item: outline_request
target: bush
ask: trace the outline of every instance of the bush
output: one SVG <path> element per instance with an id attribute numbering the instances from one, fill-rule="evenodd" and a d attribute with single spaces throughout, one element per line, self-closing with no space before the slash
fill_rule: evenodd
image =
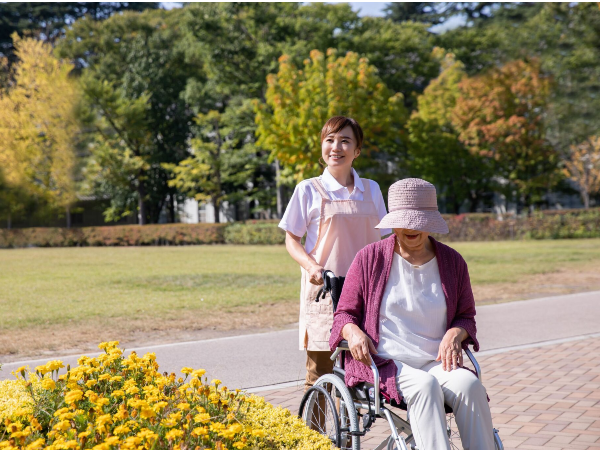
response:
<path id="1" fill-rule="evenodd" d="M 185 378 L 176 379 L 176 374 L 160 375 L 154 353 L 149 353 L 140 358 L 133 351 L 126 359 L 116 342 L 99 344 L 106 352 L 97 358 L 82 356 L 78 361 L 78 366 L 59 376 L 58 369 L 64 366 L 60 361 L 52 361 L 36 368 L 29 381 L 25 380 L 25 367 L 19 368 L 14 374 L 22 376 L 18 381 L 0 381 L 0 405 L 9 405 L 0 410 L 0 449 L 5 450 L 80 449 L 108 450 L 112 448 L 129 449 L 177 450 L 184 449 L 305 449 L 332 449 L 331 443 L 328 438 L 306 427 L 302 421 L 283 408 L 274 408 L 259 397 L 246 395 L 238 390 L 232 391 L 223 386 L 220 380 L 202 381 L 205 371 L 182 368 Z M 24 402 L 21 406 L 13 407 L 17 401 Z"/>
<path id="2" fill-rule="evenodd" d="M 223 233 L 226 224 L 162 224 L 141 226 L 137 225 L 95 227 L 73 228 L 32 228 L 5 230 L 0 230 L 0 248 L 41 247 L 96 246 L 122 246 L 216 244 L 224 243 Z"/>
<path id="3" fill-rule="evenodd" d="M 248 222 L 244 224 L 237 223 L 227 226 L 224 233 L 224 239 L 227 244 L 254 245 L 272 245 L 285 243 L 285 231 L 278 227 L 277 223 Z"/>

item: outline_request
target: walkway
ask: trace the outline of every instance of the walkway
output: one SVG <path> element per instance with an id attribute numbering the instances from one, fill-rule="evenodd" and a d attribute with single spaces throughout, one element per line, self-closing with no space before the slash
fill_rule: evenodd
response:
<path id="1" fill-rule="evenodd" d="M 556 344 L 496 353 L 490 352 L 477 358 L 483 370 L 484 383 L 490 396 L 494 426 L 498 428 L 506 450 L 568 449 L 573 450 L 600 450 L 600 357 L 600 336 Z M 299 386 L 256 392 L 272 403 L 285 407 L 297 414 L 303 387 Z M 379 419 L 363 441 L 362 449 L 371 450 L 389 434 L 387 423 Z"/>

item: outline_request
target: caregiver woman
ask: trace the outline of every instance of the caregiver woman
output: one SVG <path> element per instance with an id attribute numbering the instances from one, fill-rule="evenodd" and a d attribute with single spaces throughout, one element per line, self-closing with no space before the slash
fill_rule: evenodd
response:
<path id="1" fill-rule="evenodd" d="M 391 230 L 379 230 L 374 228 L 386 214 L 385 204 L 378 184 L 371 180 L 360 178 L 352 166 L 353 162 L 360 154 L 363 141 L 363 130 L 353 118 L 339 116 L 328 119 L 321 131 L 322 159 L 327 166 L 321 176 L 303 181 L 297 185 L 279 226 L 286 231 L 286 247 L 290 255 L 301 267 L 301 285 L 299 350 L 306 349 L 307 353 L 305 390 L 309 388 L 321 375 L 332 372 L 334 363 L 330 359 L 329 340 L 333 319 L 333 310 L 330 297 L 315 303 L 315 298 L 323 282 L 322 275 L 324 269 L 332 270 L 337 276 L 345 276 L 356 254 L 366 245 L 380 240 L 383 235 L 389 234 Z M 301 238 L 306 235 L 305 248 L 301 243 Z"/>

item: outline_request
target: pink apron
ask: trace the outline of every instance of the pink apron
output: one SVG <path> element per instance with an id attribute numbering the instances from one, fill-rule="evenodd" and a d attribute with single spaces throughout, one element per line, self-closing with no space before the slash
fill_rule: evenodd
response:
<path id="1" fill-rule="evenodd" d="M 314 248 L 306 253 L 313 256 L 317 262 L 327 270 L 332 270 L 336 276 L 345 276 L 356 254 L 367 245 L 380 240 L 380 230 L 374 228 L 379 222 L 379 215 L 372 198 L 369 180 L 362 179 L 364 190 L 362 201 L 350 199 L 346 200 L 332 200 L 317 177 L 310 180 L 321 197 L 321 209 L 317 240 Z M 329 340 L 333 319 L 333 309 L 330 295 L 316 303 L 315 301 L 318 292 L 321 287 L 311 284 L 308 272 L 302 268 L 299 344 L 300 350 L 329 351 Z"/>

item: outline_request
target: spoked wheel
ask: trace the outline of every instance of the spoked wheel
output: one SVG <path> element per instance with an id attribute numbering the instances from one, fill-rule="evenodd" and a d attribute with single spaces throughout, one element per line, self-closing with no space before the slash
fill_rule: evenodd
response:
<path id="1" fill-rule="evenodd" d="M 450 448 L 453 450 L 463 450 L 463 447 L 453 414 L 449 414 L 445 417 L 447 417 L 447 431 L 450 443 Z"/>
<path id="2" fill-rule="evenodd" d="M 360 450 L 360 440 L 358 419 L 353 399 L 343 380 L 337 376 L 332 374 L 328 374 L 319 378 L 314 386 L 319 386 L 325 389 L 335 401 L 336 407 L 338 414 L 340 426 L 340 440 L 338 447 L 342 450 Z"/>
<path id="3" fill-rule="evenodd" d="M 340 446 L 341 437 L 340 432 L 340 424 L 335 403 L 332 397 L 326 389 L 320 386 L 313 386 L 305 393 L 300 406 L 299 415 L 304 421 L 308 427 L 328 437 L 336 447 Z"/>

